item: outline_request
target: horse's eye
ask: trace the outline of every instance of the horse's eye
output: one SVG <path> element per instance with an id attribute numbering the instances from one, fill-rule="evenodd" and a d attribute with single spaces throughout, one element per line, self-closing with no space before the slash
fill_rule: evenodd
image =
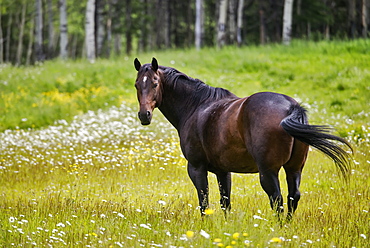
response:
<path id="1" fill-rule="evenodd" d="M 153 88 L 156 88 L 158 85 L 158 83 L 154 83 L 153 86 Z"/>

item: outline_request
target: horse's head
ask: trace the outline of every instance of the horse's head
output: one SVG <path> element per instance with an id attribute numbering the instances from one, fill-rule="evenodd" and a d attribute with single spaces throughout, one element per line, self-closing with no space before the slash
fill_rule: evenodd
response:
<path id="1" fill-rule="evenodd" d="M 138 115 L 142 125 L 148 125 L 151 123 L 152 115 L 154 108 L 160 106 L 162 99 L 162 88 L 161 75 L 158 69 L 158 65 L 157 60 L 153 57 L 151 64 L 146 64 L 142 66 L 137 57 L 134 61 L 135 68 L 138 72 L 137 77 L 135 84 L 138 100 L 140 105 L 140 109 Z"/>

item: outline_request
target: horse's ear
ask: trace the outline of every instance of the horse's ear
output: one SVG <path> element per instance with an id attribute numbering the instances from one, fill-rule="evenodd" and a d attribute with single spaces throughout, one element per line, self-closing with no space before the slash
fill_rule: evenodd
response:
<path id="1" fill-rule="evenodd" d="M 141 64 L 137 58 L 135 58 L 134 63 L 135 68 L 138 72 L 140 70 L 141 66 Z"/>
<path id="2" fill-rule="evenodd" d="M 153 57 L 151 65 L 152 69 L 156 72 L 158 69 L 158 64 L 157 60 Z"/>

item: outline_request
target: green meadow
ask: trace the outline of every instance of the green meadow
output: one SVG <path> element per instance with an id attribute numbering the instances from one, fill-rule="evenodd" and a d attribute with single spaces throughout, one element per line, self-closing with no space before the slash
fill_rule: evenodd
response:
<path id="1" fill-rule="evenodd" d="M 132 56 L 98 60 L 93 64 L 83 61 L 50 61 L 31 67 L 0 65 L 0 247 L 246 247 L 370 247 L 370 42 L 365 40 L 343 42 L 310 42 L 296 41 L 290 46 L 275 45 L 242 47 L 226 47 L 220 51 L 214 48 L 160 51 Z M 158 110 L 154 111 L 153 121 L 150 126 L 141 126 L 137 116 L 138 107 L 134 85 L 136 73 L 132 63 L 136 56 L 143 63 L 149 63 L 152 57 L 156 57 L 160 65 L 172 66 L 192 77 L 200 79 L 213 86 L 226 88 L 242 97 L 261 91 L 272 91 L 289 95 L 297 99 L 309 110 L 310 123 L 334 126 L 336 134 L 349 140 L 354 149 L 353 164 L 346 181 L 332 162 L 316 150 L 311 150 L 303 173 L 301 187 L 302 197 L 293 221 L 280 223 L 269 206 L 268 198 L 260 186 L 257 174 L 233 174 L 232 209 L 226 217 L 220 208 L 217 183 L 213 174 L 209 174 L 210 188 L 210 208 L 204 218 L 200 217 L 195 189 L 187 175 L 186 161 L 181 154 L 176 130 L 168 123 Z M 280 173 L 283 195 L 287 195 L 284 171 Z"/>

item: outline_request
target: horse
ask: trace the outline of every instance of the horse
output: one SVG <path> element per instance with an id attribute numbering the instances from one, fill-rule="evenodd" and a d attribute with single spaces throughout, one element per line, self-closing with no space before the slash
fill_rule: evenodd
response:
<path id="1" fill-rule="evenodd" d="M 139 106 L 138 116 L 142 125 L 150 125 L 154 109 L 158 108 L 169 122 L 177 129 L 182 152 L 187 161 L 187 168 L 188 174 L 197 191 L 201 215 L 204 215 L 209 203 L 208 198 L 209 193 L 207 176 L 209 171 L 216 175 L 219 187 L 221 208 L 227 212 L 230 208 L 231 180 L 231 173 L 259 173 L 260 184 L 268 196 L 271 208 L 277 212 L 279 217 L 283 210 L 283 203 L 278 176 L 281 166 L 285 170 L 288 189 L 287 205 L 288 209 L 287 218 L 291 219 L 298 205 L 301 195 L 299 189 L 302 171 L 308 154 L 309 146 L 315 147 L 333 160 L 336 165 L 344 175 L 348 172 L 350 164 L 350 154 L 343 149 L 338 143 L 342 143 L 352 150 L 351 145 L 344 139 L 331 134 L 331 129 L 324 125 L 309 125 L 306 110 L 294 99 L 286 95 L 270 92 L 260 92 L 241 99 L 226 89 L 211 87 L 200 80 L 194 79 L 171 67 L 159 66 L 157 61 L 154 57 L 151 63 L 142 65 L 136 57 L 134 61 L 134 66 L 137 71 L 137 76 L 135 84 Z"/>

